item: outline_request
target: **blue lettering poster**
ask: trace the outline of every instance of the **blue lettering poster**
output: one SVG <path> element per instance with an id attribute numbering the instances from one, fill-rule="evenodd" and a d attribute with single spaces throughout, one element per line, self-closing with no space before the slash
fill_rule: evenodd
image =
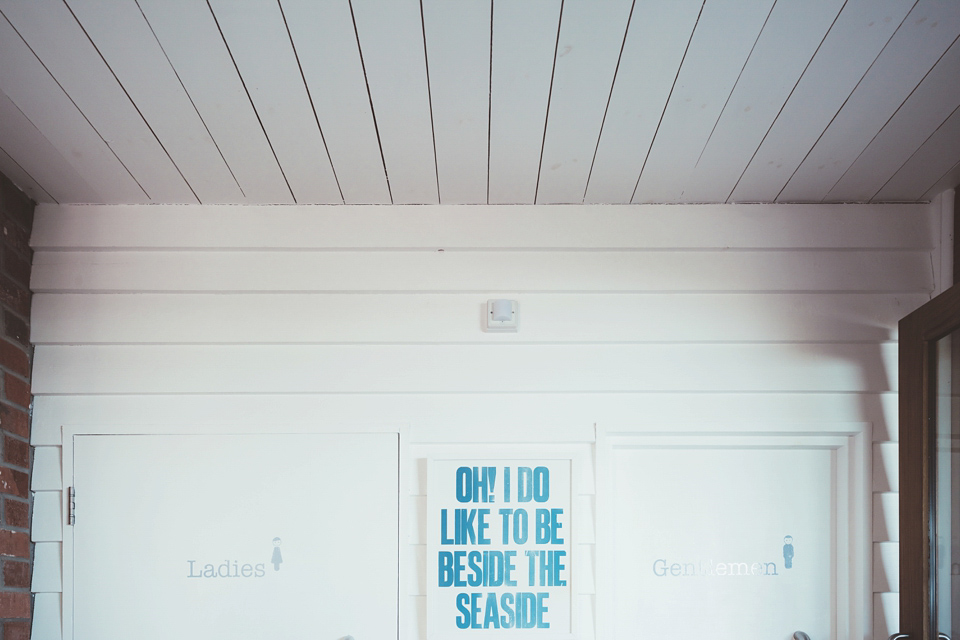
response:
<path id="1" fill-rule="evenodd" d="M 458 636 L 512 638 L 572 638 L 571 535 L 571 460 L 431 460 L 428 469 L 427 565 L 428 639 Z"/>

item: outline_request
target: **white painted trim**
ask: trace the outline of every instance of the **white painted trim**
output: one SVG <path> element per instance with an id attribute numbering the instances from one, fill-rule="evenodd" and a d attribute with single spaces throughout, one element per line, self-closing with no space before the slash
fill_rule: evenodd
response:
<path id="1" fill-rule="evenodd" d="M 40 205 L 36 209 L 31 245 L 37 251 L 47 249 L 224 248 L 245 249 L 484 249 L 505 250 L 528 249 L 791 249 L 812 248 L 849 249 L 892 248 L 930 250 L 936 245 L 939 232 L 935 213 L 928 204 L 856 205 L 818 204 L 718 205 L 574 205 L 421 206 L 199 205 Z"/>
<path id="2" fill-rule="evenodd" d="M 949 189 L 939 194 L 934 201 L 933 206 L 938 210 L 940 221 L 940 243 L 934 254 L 939 253 L 939 273 L 937 293 L 944 291 L 954 284 L 953 279 L 953 260 L 955 236 L 954 224 L 955 204 L 955 190 Z"/>

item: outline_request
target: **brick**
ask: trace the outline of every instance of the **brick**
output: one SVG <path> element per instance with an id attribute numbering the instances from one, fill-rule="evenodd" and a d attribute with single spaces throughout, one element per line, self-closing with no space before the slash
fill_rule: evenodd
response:
<path id="1" fill-rule="evenodd" d="M 26 562 L 8 561 L 3 564 L 3 580 L 4 586 L 19 588 L 29 588 L 31 580 L 31 572 L 30 563 Z"/>
<path id="2" fill-rule="evenodd" d="M 19 317 L 8 311 L 4 312 L 5 335 L 26 347 L 30 348 L 29 324 Z"/>
<path id="3" fill-rule="evenodd" d="M 4 624 L 3 640 L 30 640 L 31 626 L 29 622 L 13 621 L 9 621 Z"/>
<path id="4" fill-rule="evenodd" d="M 0 493 L 17 496 L 26 499 L 29 495 L 29 477 L 28 473 L 10 468 L 0 466 Z"/>
<path id="5" fill-rule="evenodd" d="M 31 597 L 30 593 L 11 592 L 0 592 L 0 618 L 22 618 L 29 619 L 31 616 Z"/>
<path id="6" fill-rule="evenodd" d="M 31 298 L 30 293 L 27 289 L 5 276 L 0 275 L 0 303 L 23 316 L 28 316 L 30 312 L 30 302 Z"/>
<path id="7" fill-rule="evenodd" d="M 33 252 L 29 244 L 29 233 L 22 229 L 16 225 L 6 223 L 0 219 L 0 231 L 4 244 L 30 263 L 32 263 Z"/>
<path id="8" fill-rule="evenodd" d="M 29 516 L 29 503 L 9 498 L 4 498 L 4 524 L 12 527 L 26 529 L 30 527 Z"/>
<path id="9" fill-rule="evenodd" d="M 0 213 L 6 218 L 14 222 L 29 232 L 32 227 L 33 219 L 34 203 L 4 175 L 0 180 Z"/>
<path id="10" fill-rule="evenodd" d="M 28 469 L 29 467 L 29 443 L 10 436 L 4 436 L 3 441 L 3 455 L 5 461 L 12 465 Z"/>
<path id="11" fill-rule="evenodd" d="M 0 339 L 0 367 L 18 374 L 24 377 L 29 377 L 30 373 L 30 368 L 29 359 L 26 351 L 21 347 L 9 341 Z"/>
<path id="12" fill-rule="evenodd" d="M 7 556 L 25 558 L 30 558 L 30 544 L 29 537 L 27 533 L 8 530 L 6 529 L 0 529 L 0 556 Z"/>
<path id="13" fill-rule="evenodd" d="M 24 411 L 5 403 L 0 403 L 0 428 L 15 435 L 25 438 L 29 438 L 30 432 L 28 414 Z"/>
<path id="14" fill-rule="evenodd" d="M 3 251 L 2 266 L 4 272 L 11 277 L 14 281 L 29 289 L 29 284 L 31 269 L 31 264 L 12 251 Z"/>
<path id="15" fill-rule="evenodd" d="M 4 392 L 7 400 L 23 407 L 29 407 L 32 397 L 29 383 L 24 381 L 9 373 L 4 373 Z"/>

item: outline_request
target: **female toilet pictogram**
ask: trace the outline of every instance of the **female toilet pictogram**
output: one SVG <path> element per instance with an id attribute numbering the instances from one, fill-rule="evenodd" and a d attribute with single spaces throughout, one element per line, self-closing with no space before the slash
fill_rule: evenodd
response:
<path id="1" fill-rule="evenodd" d="M 273 545 L 274 547 L 272 555 L 271 563 L 273 564 L 275 571 L 279 571 L 281 562 L 283 562 L 280 548 L 281 540 L 278 536 L 273 539 Z"/>

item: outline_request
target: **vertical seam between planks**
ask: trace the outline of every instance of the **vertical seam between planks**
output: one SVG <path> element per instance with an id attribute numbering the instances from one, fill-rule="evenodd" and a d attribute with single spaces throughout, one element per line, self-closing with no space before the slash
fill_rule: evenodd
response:
<path id="1" fill-rule="evenodd" d="M 297 203 L 297 198 L 291 186 L 268 133 L 264 125 L 261 117 L 241 72 L 220 24 L 212 7 L 209 0 L 205 0 L 208 8 L 216 26 L 239 79 L 268 144 L 290 194 L 295 204 Z"/>
<path id="2" fill-rule="evenodd" d="M 729 203 L 734 193 L 745 175 L 754 161 L 759 151 L 779 120 L 784 110 L 815 59 L 835 26 L 847 4 L 849 0 L 845 0 L 843 4 L 809 60 L 781 106 L 777 114 L 754 151 L 743 170 L 725 199 L 724 202 Z"/>
<path id="3" fill-rule="evenodd" d="M 494 6 L 495 0 L 490 0 L 490 35 L 488 81 L 488 109 L 487 162 L 486 189 L 486 198 L 485 202 L 489 205 L 490 195 L 490 175 L 491 153 L 492 121 L 492 84 L 493 62 L 494 26 Z"/>
<path id="4" fill-rule="evenodd" d="M 635 200 L 637 192 L 642 176 L 656 140 L 666 112 L 667 112 L 681 72 L 700 21 L 706 0 L 703 0 L 701 7 L 696 20 L 690 34 L 689 38 L 672 84 L 659 119 L 656 128 L 645 155 L 630 201 L 631 203 Z"/>
<path id="5" fill-rule="evenodd" d="M 918 147 L 897 169 L 870 198 L 871 203 L 881 191 L 895 178 L 912 159 L 918 155 L 923 148 L 944 126 L 948 121 L 960 112 L 960 105 L 951 112 L 951 113 Z M 955 167 L 960 165 L 960 163 L 956 163 L 932 183 L 919 195 L 921 197 L 926 194 L 950 172 Z"/>
<path id="6" fill-rule="evenodd" d="M 556 68 L 564 7 L 564 0 L 561 0 L 560 9 L 558 19 L 557 34 L 549 89 L 545 115 L 540 156 L 536 185 L 534 195 L 533 204 L 537 204 L 539 193 L 539 186 L 543 165 L 543 160 L 549 120 L 549 113 L 553 95 L 553 91 Z"/>
<path id="7" fill-rule="evenodd" d="M 358 52 L 362 69 L 375 132 L 377 137 L 378 146 L 391 205 L 394 201 L 380 133 L 371 92 L 358 30 L 353 7 L 352 0 L 348 0 L 348 4 L 354 29 Z"/>
<path id="8" fill-rule="evenodd" d="M 954 39 L 937 60 L 923 76 L 886 121 L 882 127 L 876 132 L 869 142 L 860 152 L 854 160 L 840 176 L 821 201 L 826 199 L 826 196 L 830 194 L 850 171 L 857 162 L 892 121 L 923 83 L 947 55 L 960 39 L 960 36 Z M 923 143 L 914 150 L 915 153 Z M 936 128 L 939 129 L 943 122 Z M 899 166 L 894 174 L 899 170 Z"/>
<path id="9" fill-rule="evenodd" d="M 75 21 L 119 86 L 147 128 L 154 137 L 159 145 L 174 167 L 198 203 L 202 203 L 199 197 L 193 187 L 187 179 L 153 128 L 147 120 L 136 103 L 130 95 L 123 83 L 121 82 L 101 51 L 69 5 L 67 0 L 63 0 L 64 5 L 71 14 Z"/>
<path id="10" fill-rule="evenodd" d="M 712 128 L 694 165 L 694 170 L 698 167 L 701 160 L 713 137 L 723 115 L 726 111 L 730 101 L 753 55 L 761 37 L 777 4 L 777 0 L 774 0 L 761 28 L 734 83 Z M 681 191 L 681 198 L 684 192 Z"/>
<path id="11" fill-rule="evenodd" d="M 341 203 L 345 203 L 344 196 L 328 146 L 326 142 L 315 106 L 311 91 L 306 80 L 300 59 L 280 0 L 276 0 L 293 53 L 295 58 L 300 76 L 311 107 L 312 111 L 331 170 L 340 195 Z"/>
<path id="12" fill-rule="evenodd" d="M 0 9 L 0 14 L 17 34 L 21 39 L 29 51 L 33 54 L 44 69 L 50 76 L 67 98 L 106 146 L 119 163 L 148 199 L 152 199 L 150 195 L 137 179 L 100 132 L 93 124 L 50 70 L 43 61 L 13 24 Z M 44 192 L 53 199 L 54 198 L 41 187 Z"/>
<path id="13" fill-rule="evenodd" d="M 233 170 L 223 153 L 190 94 L 178 73 L 150 22 L 139 3 L 139 0 L 134 0 L 136 5 L 170 67 L 204 127 L 235 183 L 240 191 L 242 196 L 246 199 L 246 195 Z"/>
<path id="14" fill-rule="evenodd" d="M 33 181 L 40 190 L 56 204 L 60 204 L 40 183 L 37 179 L 33 177 L 31 173 L 24 168 L 16 159 L 1 146 L 0 147 L 0 152 L 1 152 L 28 177 Z"/>
<path id="15" fill-rule="evenodd" d="M 920 0 L 916 0 L 910 11 L 907 12 L 901 22 L 893 32 L 890 37 L 867 68 L 831 119 L 821 132 L 817 139 L 807 152 L 804 157 L 778 192 L 772 201 L 777 202 L 783 192 L 820 142 L 833 123 L 848 103 L 858 88 L 887 48 L 908 18 Z"/>
<path id="16" fill-rule="evenodd" d="M 633 0 L 629 14 L 617 61 L 606 104 L 591 163 L 587 178 L 581 203 L 585 202 L 595 163 L 606 120 L 619 71 L 619 69 L 632 21 L 632 16 L 635 9 L 636 0 Z"/>
<path id="17" fill-rule="evenodd" d="M 432 99 L 431 82 L 430 77 L 425 24 L 423 4 L 423 0 L 419 0 L 421 24 L 421 31 L 423 42 L 425 73 L 427 86 L 429 110 L 431 126 L 431 133 L 433 148 L 436 184 L 437 188 L 437 200 L 438 204 L 442 204 L 440 188 L 435 127 Z"/>
<path id="18" fill-rule="evenodd" d="M 960 160 L 944 172 L 939 179 L 930 186 L 920 197 L 927 197 L 927 203 L 933 197 L 934 197 L 938 194 L 929 195 L 929 192 L 935 188 L 939 183 L 947 178 L 953 172 L 960 169 Z M 948 187 L 948 189 L 955 189 L 955 186 Z M 956 184 L 956 180 L 950 184 L 954 185 Z"/>

